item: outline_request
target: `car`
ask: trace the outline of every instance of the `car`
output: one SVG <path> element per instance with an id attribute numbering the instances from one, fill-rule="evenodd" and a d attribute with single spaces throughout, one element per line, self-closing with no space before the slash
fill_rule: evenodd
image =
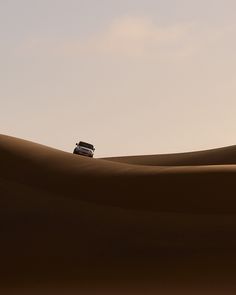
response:
<path id="1" fill-rule="evenodd" d="M 78 143 L 76 143 L 76 146 L 73 152 L 73 154 L 75 154 L 89 157 L 93 157 L 94 155 L 95 148 L 94 147 L 92 144 L 85 142 L 81 141 Z"/>

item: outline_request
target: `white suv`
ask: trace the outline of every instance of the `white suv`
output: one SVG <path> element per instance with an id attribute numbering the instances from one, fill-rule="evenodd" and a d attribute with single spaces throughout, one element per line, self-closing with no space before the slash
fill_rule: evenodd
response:
<path id="1" fill-rule="evenodd" d="M 89 157 L 93 157 L 95 149 L 93 145 L 85 142 L 80 141 L 79 143 L 76 143 L 76 146 L 73 152 L 73 154 L 76 154 L 85 156 Z"/>

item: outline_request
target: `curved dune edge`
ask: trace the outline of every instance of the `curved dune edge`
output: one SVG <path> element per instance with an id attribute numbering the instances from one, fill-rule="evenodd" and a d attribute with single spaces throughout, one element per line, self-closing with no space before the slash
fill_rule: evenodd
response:
<path id="1" fill-rule="evenodd" d="M 0 139 L 0 159 L 2 166 L 0 173 L 0 178 L 13 181 L 66 197 L 108 206 L 116 206 L 127 209 L 175 212 L 216 213 L 236 213 L 235 185 L 236 175 L 236 165 L 195 166 L 175 167 L 134 165 L 98 159 L 91 159 L 74 155 L 30 142 L 2 135 Z M 230 148 L 230 155 L 234 155 L 232 148 Z M 228 151 L 226 147 L 226 153 L 229 160 Z M 224 151 L 220 150 L 221 158 Z M 213 155 L 216 156 L 216 150 Z"/>
<path id="2" fill-rule="evenodd" d="M 236 165 L 197 166 L 187 167 L 154 167 L 121 163 L 98 159 L 91 159 L 70 154 L 44 146 L 12 137 L 0 135 L 0 226 L 1 230 L 0 241 L 0 292 L 2 287 L 50 285 L 55 286 L 63 285 L 68 286 L 90 286 L 93 282 L 111 284 L 115 289 L 120 282 L 132 282 L 137 286 L 140 281 L 156 286 L 165 279 L 168 284 L 172 280 L 187 282 L 190 278 L 198 282 L 209 276 L 214 279 L 235 281 L 236 247 L 236 210 L 235 191 Z"/>
<path id="3" fill-rule="evenodd" d="M 116 157 L 112 157 L 102 158 L 109 161 L 130 164 L 138 165 L 151 166 L 195 166 L 218 165 L 236 165 L 236 146 L 234 145 L 232 146 L 226 147 L 200 151 L 180 153 L 171 154 L 149 155 L 132 156 Z"/>

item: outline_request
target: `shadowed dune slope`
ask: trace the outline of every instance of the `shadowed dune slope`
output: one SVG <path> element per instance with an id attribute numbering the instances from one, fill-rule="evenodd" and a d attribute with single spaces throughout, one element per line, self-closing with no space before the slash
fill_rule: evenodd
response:
<path id="1" fill-rule="evenodd" d="M 229 165 L 236 164 L 236 146 L 230 146 L 226 147 L 208 150 L 202 151 L 181 153 L 171 154 L 149 155 L 133 156 L 115 157 L 103 158 L 110 161 L 131 164 L 139 165 L 158 166 L 189 166 L 212 165 Z"/>
<path id="2" fill-rule="evenodd" d="M 142 166 L 77 156 L 27 141 L 7 136 L 0 135 L 0 230 L 0 287 L 8 284 L 34 284 L 42 282 L 57 283 L 68 282 L 87 282 L 102 278 L 106 281 L 121 279 L 138 281 L 138 277 L 156 282 L 159 277 L 172 275 L 176 278 L 180 276 L 186 277 L 194 273 L 230 277 L 235 275 L 236 251 L 236 165 L 195 166 L 188 167 Z M 223 158 L 224 151 L 229 162 L 228 148 L 219 151 L 219 157 Z M 230 148 L 230 152 L 234 163 L 234 148 Z"/>

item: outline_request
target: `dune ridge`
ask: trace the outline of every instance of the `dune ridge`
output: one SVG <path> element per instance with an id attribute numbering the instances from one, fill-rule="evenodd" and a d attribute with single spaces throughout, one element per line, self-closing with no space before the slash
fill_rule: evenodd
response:
<path id="1" fill-rule="evenodd" d="M 99 204 L 117 206 L 124 208 L 158 211 L 189 212 L 187 211 L 202 213 L 206 212 L 219 213 L 235 213 L 235 181 L 236 165 L 180 166 L 182 167 L 147 166 L 135 165 L 98 159 L 91 159 L 74 155 L 36 144 L 14 138 L 1 136 L 0 157 L 2 165 L 0 177 L 11 180 L 38 188 L 45 189 L 53 193 Z M 207 199 L 206 194 L 210 195 Z M 222 158 L 222 149 L 220 152 Z"/>
<path id="2" fill-rule="evenodd" d="M 119 157 L 111 157 L 103 158 L 110 161 L 131 164 L 149 166 L 196 166 L 219 165 L 236 165 L 236 146 L 234 145 L 232 146 L 219 148 L 208 150 L 190 152 L 180 153 L 167 154 L 153 155 L 127 156 Z"/>

